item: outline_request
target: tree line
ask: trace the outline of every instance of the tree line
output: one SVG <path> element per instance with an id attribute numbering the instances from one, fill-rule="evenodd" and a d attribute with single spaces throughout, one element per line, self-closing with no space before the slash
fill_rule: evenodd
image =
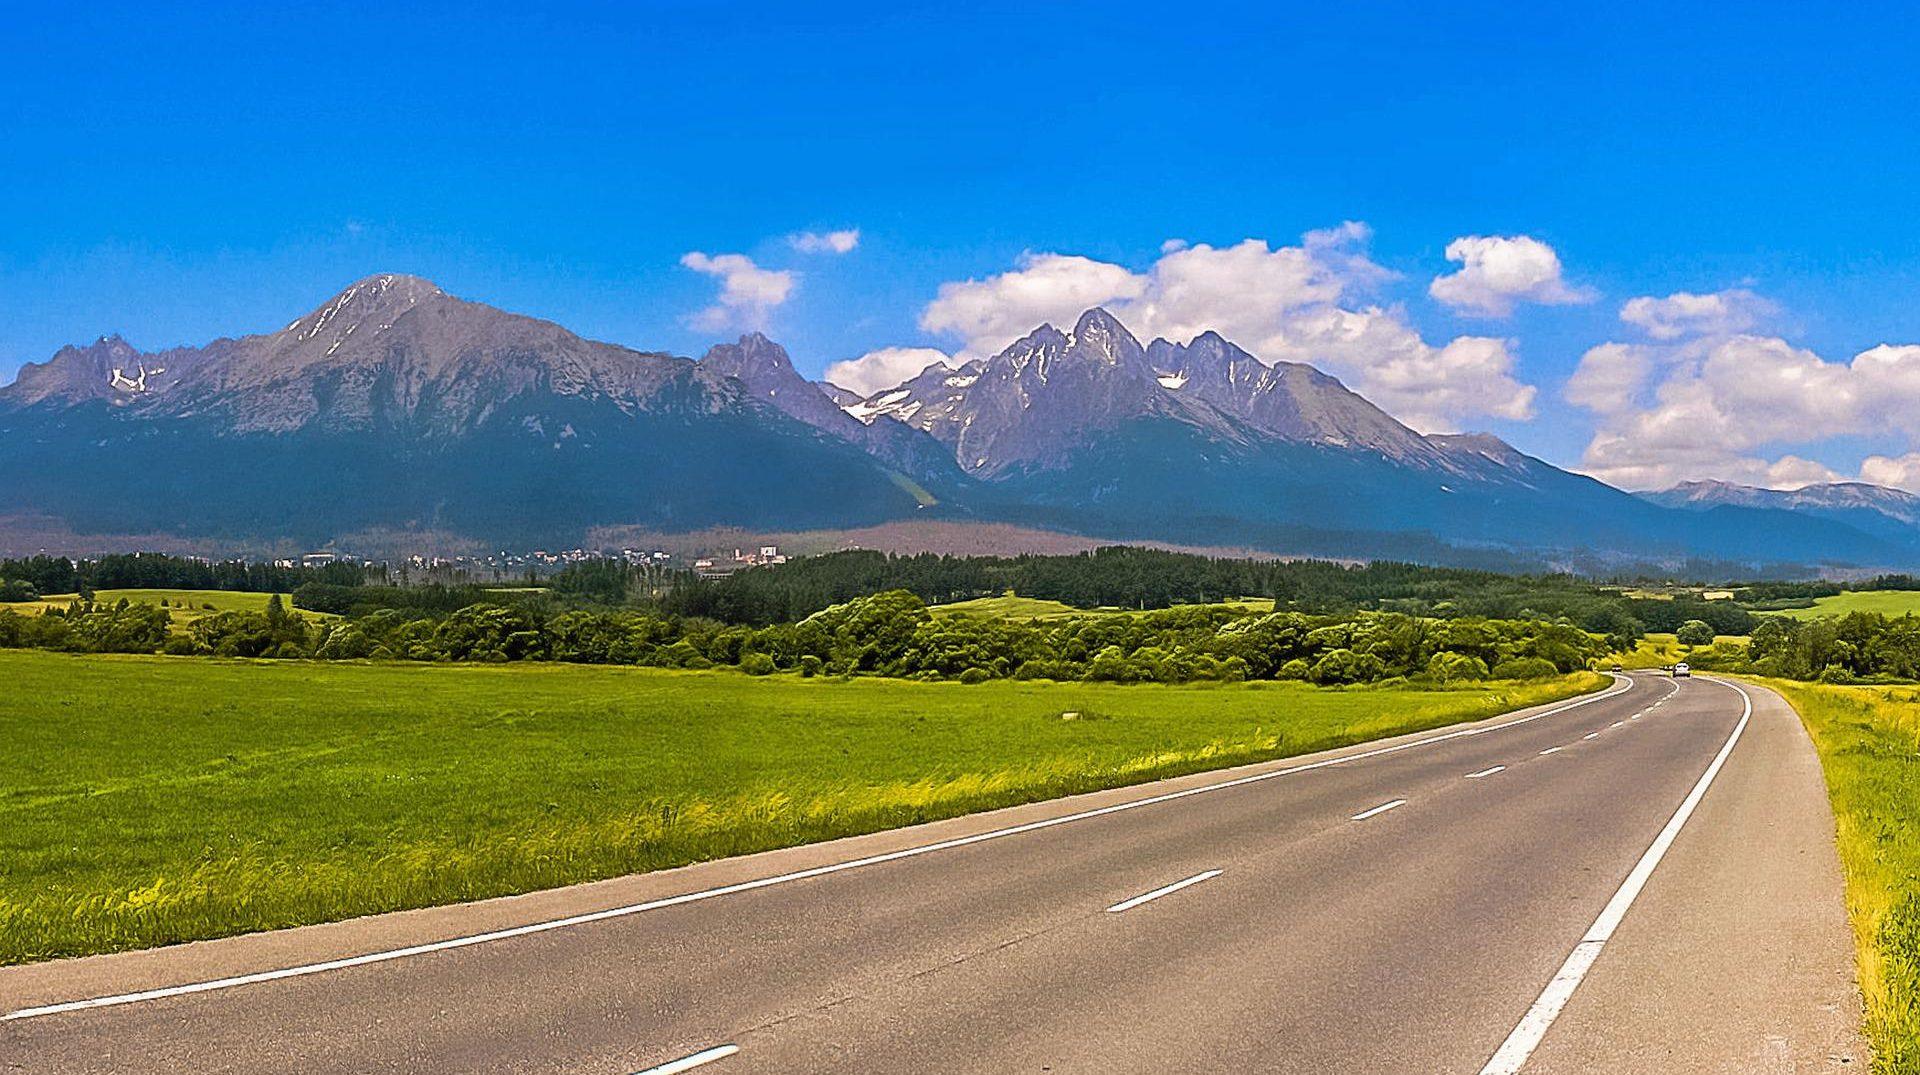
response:
<path id="1" fill-rule="evenodd" d="M 546 661 L 684 668 L 734 667 L 751 674 L 866 675 L 973 682 L 1004 678 L 1174 683 L 1201 680 L 1294 679 L 1332 686 L 1411 676 L 1440 681 L 1539 678 L 1587 667 L 1607 652 L 1606 642 L 1570 624 L 1465 617 L 1443 620 L 1387 612 L 1317 615 L 1289 611 L 1262 613 L 1229 606 L 1190 606 L 1138 613 L 1091 614 L 1047 622 L 936 614 L 911 591 L 893 590 L 855 598 L 795 622 L 756 626 L 622 609 L 568 609 L 552 612 L 530 605 L 475 604 L 444 614 L 385 608 L 350 619 L 307 619 L 273 597 L 264 612 L 223 612 L 198 618 L 176 633 L 166 607 L 78 602 L 37 617 L 0 610 L 0 644 L 88 652 L 156 652 L 256 658 L 511 662 Z"/>

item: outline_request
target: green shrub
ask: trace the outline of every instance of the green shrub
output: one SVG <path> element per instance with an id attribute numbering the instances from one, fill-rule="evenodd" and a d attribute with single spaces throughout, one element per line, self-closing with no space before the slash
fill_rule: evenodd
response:
<path id="1" fill-rule="evenodd" d="M 1335 649 L 1322 656 L 1312 667 L 1310 678 L 1314 683 L 1324 685 L 1337 685 L 1370 682 L 1384 677 L 1386 673 L 1385 663 L 1372 653 L 1359 653 L 1349 649 Z"/>
<path id="2" fill-rule="evenodd" d="M 1679 643 L 1690 646 L 1699 646 L 1710 645 L 1714 642 L 1716 634 L 1714 628 L 1702 620 L 1695 619 L 1686 621 L 1676 632 L 1676 638 Z"/>
<path id="3" fill-rule="evenodd" d="M 1488 678 L 1489 670 L 1485 662 L 1476 657 L 1465 654 L 1450 652 L 1442 652 L 1434 655 L 1427 664 L 1427 676 L 1441 682 L 1453 682 L 1465 680 L 1482 680 Z"/>
<path id="4" fill-rule="evenodd" d="M 1542 658 L 1532 657 L 1506 659 L 1494 666 L 1491 672 L 1492 678 L 1511 680 L 1531 680 L 1549 678 L 1559 674 L 1559 670 L 1552 662 Z"/>
<path id="5" fill-rule="evenodd" d="M 740 669 L 748 675 L 761 676 L 772 674 L 776 669 L 775 662 L 770 655 L 763 653 L 747 653 L 741 660 L 739 664 Z"/>
<path id="6" fill-rule="evenodd" d="M 977 667 L 965 669 L 959 678 L 960 682 L 968 685 L 983 683 L 993 678 L 992 674 L 985 669 Z"/>

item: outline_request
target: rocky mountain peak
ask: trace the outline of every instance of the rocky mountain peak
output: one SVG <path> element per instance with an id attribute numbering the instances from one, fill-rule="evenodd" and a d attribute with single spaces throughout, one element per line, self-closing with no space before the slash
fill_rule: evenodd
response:
<path id="1" fill-rule="evenodd" d="M 1143 353 L 1143 348 L 1135 337 L 1111 314 L 1103 308 L 1095 307 L 1084 312 L 1077 321 L 1069 339 L 1069 348 L 1086 356 L 1116 367 L 1137 365 Z"/>
<path id="2" fill-rule="evenodd" d="M 331 342 L 342 341 L 370 325 L 378 325 L 376 331 L 388 328 L 401 316 L 428 299 L 446 297 L 446 293 L 436 285 L 422 278 L 401 274 L 377 274 L 355 282 L 312 312 L 290 324 L 285 331 L 301 342 L 324 337 Z"/>

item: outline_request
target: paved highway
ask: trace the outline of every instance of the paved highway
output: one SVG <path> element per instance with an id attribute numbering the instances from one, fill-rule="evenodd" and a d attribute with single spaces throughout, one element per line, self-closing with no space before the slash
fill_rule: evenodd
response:
<path id="1" fill-rule="evenodd" d="M 0 1070 L 39 1072 L 679 1072 L 1517 1072 L 1814 1072 L 1864 1070 L 1850 943 L 1819 764 L 1795 716 L 1776 695 L 1747 685 L 1635 675 L 1588 699 L 1361 747 L 565 890 L 152 951 L 0 970 Z"/>

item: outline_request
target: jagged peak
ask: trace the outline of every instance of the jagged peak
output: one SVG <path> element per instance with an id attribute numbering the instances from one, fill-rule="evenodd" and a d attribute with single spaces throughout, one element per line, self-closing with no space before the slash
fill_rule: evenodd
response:
<path id="1" fill-rule="evenodd" d="M 785 348 L 759 331 L 753 331 L 740 336 L 736 342 L 729 344 L 718 344 L 711 347 L 701 361 L 723 373 L 736 374 L 745 370 L 795 372 L 790 356 Z"/>
<path id="2" fill-rule="evenodd" d="M 1070 338 L 1077 347 L 1092 350 L 1107 362 L 1117 364 L 1132 356 L 1136 356 L 1143 350 L 1136 337 L 1115 317 L 1102 307 L 1094 307 L 1080 314 Z"/>
<path id="3" fill-rule="evenodd" d="M 424 300 L 447 295 L 437 285 L 423 278 L 406 274 L 384 273 L 362 278 L 335 295 L 317 309 L 291 323 L 286 331 L 294 333 L 302 340 L 312 338 L 337 321 L 354 327 L 369 318 L 384 318 L 384 328 L 397 317 Z"/>

